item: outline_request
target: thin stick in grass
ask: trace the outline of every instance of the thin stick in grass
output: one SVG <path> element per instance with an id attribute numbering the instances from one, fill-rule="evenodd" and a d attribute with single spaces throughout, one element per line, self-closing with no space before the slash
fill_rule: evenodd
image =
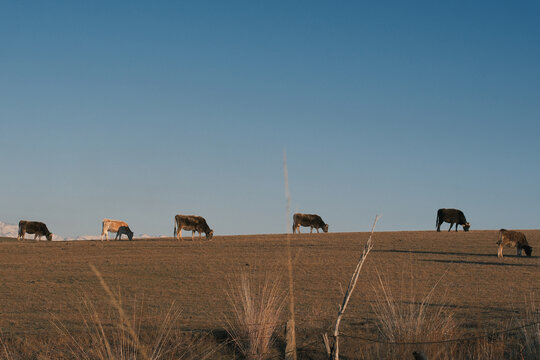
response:
<path id="1" fill-rule="evenodd" d="M 334 337 L 334 343 L 331 356 L 334 360 L 339 360 L 339 327 L 343 316 L 349 302 L 350 298 L 358 280 L 359 275 L 367 256 L 373 247 L 372 240 L 372 236 L 374 232 L 375 227 L 380 217 L 379 215 L 376 215 L 372 228 L 370 235 L 365 245 L 361 256 L 359 260 L 351 278 L 346 292 L 342 303 L 338 309 L 338 314 L 334 328 L 333 339 Z"/>
<path id="2" fill-rule="evenodd" d="M 151 358 L 148 353 L 144 346 L 140 343 L 139 338 L 131 323 L 128 318 L 123 309 L 120 302 L 111 290 L 107 284 L 104 280 L 100 272 L 96 269 L 94 265 L 90 264 L 90 267 L 96 276 L 99 280 L 101 285 L 109 297 L 111 304 L 115 307 L 118 312 L 121 321 L 124 328 L 128 333 L 131 337 L 131 339 L 134 344 L 135 348 L 139 351 L 142 358 L 146 360 L 150 360 Z"/>

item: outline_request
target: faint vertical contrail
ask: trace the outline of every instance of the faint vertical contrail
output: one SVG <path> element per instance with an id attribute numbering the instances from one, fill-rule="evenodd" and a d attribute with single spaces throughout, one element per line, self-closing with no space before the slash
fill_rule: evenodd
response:
<path id="1" fill-rule="evenodd" d="M 284 175 L 285 186 L 286 206 L 287 225 L 287 229 L 286 233 L 289 234 L 291 229 L 290 224 L 290 202 L 291 204 L 290 195 L 288 181 L 287 159 L 286 152 L 285 148 L 284 147 L 283 153 Z"/>
<path id="2" fill-rule="evenodd" d="M 290 319 L 287 324 L 288 340 L 286 346 L 285 359 L 296 360 L 297 358 L 296 348 L 295 327 L 294 293 L 293 284 L 293 272 L 291 250 L 291 245 L 290 206 L 290 195 L 288 181 L 287 159 L 285 147 L 283 153 L 284 174 L 285 188 L 285 192 L 287 204 L 286 208 L 287 224 L 286 238 L 287 238 L 288 273 L 289 283 L 289 301 Z"/>

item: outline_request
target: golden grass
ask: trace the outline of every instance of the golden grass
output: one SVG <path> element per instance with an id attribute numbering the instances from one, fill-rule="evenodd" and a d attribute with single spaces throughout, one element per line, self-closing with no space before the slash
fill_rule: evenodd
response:
<path id="1" fill-rule="evenodd" d="M 523 346 L 521 350 L 522 359 L 540 359 L 540 309 L 537 304 L 534 291 L 526 299 L 526 305 L 524 311 L 524 315 L 519 323 L 522 327 L 522 342 Z"/>
<path id="2" fill-rule="evenodd" d="M 111 319 L 114 326 L 112 330 L 108 330 L 90 298 L 86 295 L 81 295 L 81 318 L 92 346 L 88 347 L 88 342 L 81 343 L 57 318 L 52 320 L 53 325 L 61 335 L 69 339 L 68 346 L 74 359 L 93 360 L 134 360 L 201 359 L 205 359 L 211 356 L 220 346 L 200 352 L 193 356 L 188 356 L 191 352 L 190 348 L 193 343 L 176 343 L 173 336 L 175 323 L 179 320 L 181 312 L 173 303 L 165 314 L 159 317 L 160 321 L 155 329 L 143 328 L 142 322 L 144 317 L 144 302 L 134 301 L 133 310 L 131 316 L 125 311 L 120 294 L 115 294 L 104 279 L 101 273 L 94 266 L 89 265 L 109 298 L 111 307 L 115 310 Z M 141 339 L 153 339 L 147 343 Z"/>
<path id="3" fill-rule="evenodd" d="M 0 343 L 1 347 L 0 356 L 0 360 L 13 360 L 13 357 L 8 347 L 2 338 L 2 334 L 0 332 Z"/>
<path id="4" fill-rule="evenodd" d="M 280 288 L 280 276 L 271 275 L 267 273 L 262 283 L 258 283 L 249 273 L 243 271 L 238 276 L 236 283 L 231 282 L 227 294 L 233 314 L 225 317 L 227 331 L 241 353 L 249 360 L 262 360 L 269 356 L 276 329 L 282 324 L 281 316 L 284 305 L 285 293 Z"/>
<path id="5" fill-rule="evenodd" d="M 392 343 L 437 342 L 455 338 L 461 335 L 453 311 L 443 305 L 433 306 L 438 282 L 434 284 L 427 294 L 420 296 L 416 293 L 414 279 L 411 275 L 408 291 L 403 291 L 408 288 L 402 284 L 402 292 L 397 296 L 378 273 L 378 287 L 373 287 L 376 295 L 375 300 L 371 305 L 376 317 L 378 331 L 384 341 Z M 451 359 L 455 351 L 456 343 L 447 343 L 449 344 L 397 345 L 386 346 L 387 356 L 397 358 L 406 358 L 414 351 L 422 350 L 425 354 L 429 354 L 428 358 L 445 359 Z"/>

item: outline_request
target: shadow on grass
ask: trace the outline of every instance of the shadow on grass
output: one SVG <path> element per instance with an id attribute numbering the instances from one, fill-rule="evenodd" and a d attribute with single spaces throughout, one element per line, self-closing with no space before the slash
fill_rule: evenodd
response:
<path id="1" fill-rule="evenodd" d="M 496 258 L 497 256 L 497 248 L 495 247 L 494 253 L 487 254 L 475 253 L 448 252 L 417 250 L 401 250 L 397 249 L 381 250 L 371 250 L 374 252 L 383 252 L 398 253 L 421 254 L 440 255 L 463 256 L 489 257 Z M 518 258 L 518 255 L 504 255 L 505 258 Z M 527 256 L 522 256 L 522 258 L 527 258 L 534 259 L 538 256 L 525 257 Z"/>
<path id="2" fill-rule="evenodd" d="M 538 265 L 534 264 L 519 264 L 500 262 L 483 262 L 475 261 L 453 260 L 448 260 L 428 259 L 421 259 L 420 261 L 430 262 L 443 263 L 467 264 L 483 265 L 498 266 L 507 266 L 530 267 L 539 267 Z"/>
<path id="3" fill-rule="evenodd" d="M 504 313 L 519 314 L 519 311 L 514 308 L 506 308 L 499 306 L 481 306 L 473 305 L 469 304 L 465 305 L 446 303 L 430 303 L 424 305 L 429 308 L 436 308 L 443 307 L 441 308 L 463 309 L 467 310 L 472 309 L 482 310 L 487 314 L 494 312 Z M 402 303 L 406 304 L 415 305 L 422 305 L 422 303 L 417 301 L 403 301 Z"/>
<path id="4" fill-rule="evenodd" d="M 235 342 L 235 341 L 225 329 L 215 329 L 211 330 L 200 331 L 203 333 L 206 333 L 211 335 L 217 343 L 222 345 L 226 349 L 229 354 L 234 354 L 235 358 L 243 358 L 242 354 L 239 350 Z M 275 334 L 274 343 L 272 347 L 279 354 L 284 353 L 286 348 L 286 343 L 284 337 Z"/>

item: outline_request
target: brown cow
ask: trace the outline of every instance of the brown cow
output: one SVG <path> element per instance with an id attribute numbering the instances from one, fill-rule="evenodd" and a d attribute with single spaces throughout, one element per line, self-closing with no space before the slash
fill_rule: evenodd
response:
<path id="1" fill-rule="evenodd" d="M 131 233 L 131 230 L 129 230 L 129 226 L 126 222 L 118 220 L 104 219 L 103 218 L 102 225 L 102 232 L 100 238 L 102 242 L 105 235 L 106 240 L 109 241 L 108 234 L 108 232 L 112 232 L 117 233 L 117 238 L 118 236 L 118 232 L 121 227 L 126 227 Z"/>
<path id="2" fill-rule="evenodd" d="M 499 234 L 499 239 L 497 243 L 498 247 L 498 258 L 503 258 L 503 246 L 516 247 L 517 251 L 517 256 L 521 256 L 522 249 L 525 250 L 526 255 L 530 257 L 532 254 L 532 247 L 528 243 L 525 236 L 522 232 L 516 231 L 511 231 L 504 229 L 500 229 Z"/>
<path id="3" fill-rule="evenodd" d="M 19 223 L 18 233 L 17 240 L 24 239 L 26 233 L 30 234 L 34 234 L 34 240 L 38 239 L 39 241 L 41 238 L 41 236 L 45 236 L 49 242 L 51 241 L 53 235 L 48 229 L 46 225 L 42 222 L 21 220 Z"/>
<path id="4" fill-rule="evenodd" d="M 201 233 L 204 232 L 207 240 L 211 240 L 213 236 L 213 231 L 208 225 L 206 221 L 203 217 L 199 216 L 191 215 L 176 215 L 174 219 L 174 235 L 172 235 L 178 239 L 176 240 L 183 240 L 181 233 L 182 229 L 189 231 L 192 231 L 192 242 L 194 239 L 194 233 L 197 231 L 199 234 L 199 241 L 201 238 Z"/>
<path id="5" fill-rule="evenodd" d="M 324 222 L 320 216 L 315 214 L 307 214 L 295 213 L 293 216 L 293 235 L 297 230 L 300 234 L 300 226 L 310 227 L 310 232 L 311 234 L 314 228 L 318 231 L 316 232 L 319 233 L 319 227 L 326 233 L 328 232 L 328 227 L 329 225 L 324 223 Z"/>
<path id="6" fill-rule="evenodd" d="M 466 219 L 462 211 L 457 209 L 447 209 L 443 208 L 438 210 L 437 215 L 436 222 L 437 232 L 440 232 L 440 227 L 443 222 L 451 223 L 449 232 L 455 223 L 455 231 L 458 232 L 458 225 L 462 225 L 464 231 L 469 231 L 470 223 Z"/>

